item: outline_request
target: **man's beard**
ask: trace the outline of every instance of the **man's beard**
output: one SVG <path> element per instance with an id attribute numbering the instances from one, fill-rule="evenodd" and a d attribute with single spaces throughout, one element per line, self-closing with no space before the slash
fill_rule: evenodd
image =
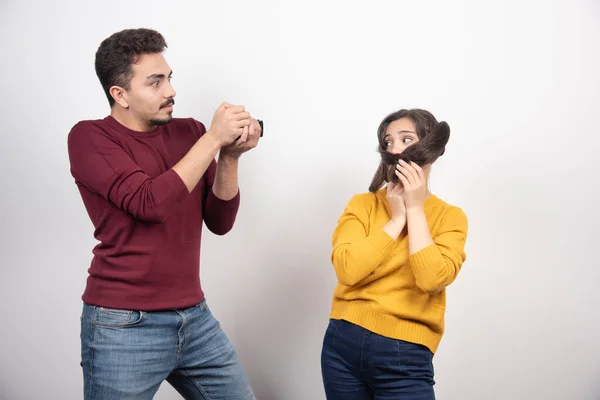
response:
<path id="1" fill-rule="evenodd" d="M 151 119 L 150 122 L 151 123 L 156 126 L 160 126 L 165 125 L 171 122 L 172 121 L 172 117 L 170 114 L 169 117 L 162 119 Z"/>
<path id="2" fill-rule="evenodd" d="M 161 119 L 151 119 L 150 122 L 156 126 L 160 126 L 165 125 L 171 122 L 172 118 L 172 111 L 167 118 Z M 174 105 L 175 103 L 174 99 L 169 99 L 168 101 L 161 105 L 161 109 L 168 106 Z"/>

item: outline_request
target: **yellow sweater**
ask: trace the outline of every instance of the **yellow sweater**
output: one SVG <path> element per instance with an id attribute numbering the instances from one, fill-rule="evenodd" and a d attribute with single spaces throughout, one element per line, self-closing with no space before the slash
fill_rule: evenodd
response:
<path id="1" fill-rule="evenodd" d="M 446 300 L 445 287 L 454 281 L 466 258 L 465 247 L 468 224 L 466 215 L 459 207 L 453 206 L 433 195 L 425 200 L 424 208 L 432 237 L 435 243 L 410 256 L 406 228 L 395 242 L 382 228 L 390 219 L 391 213 L 386 197 L 386 188 L 374 193 L 364 193 L 353 196 L 346 207 L 332 236 L 333 248 L 331 258 L 338 280 L 334 293 L 330 317 L 334 319 L 343 319 L 361 326 L 366 329 L 384 336 L 425 345 L 435 354 L 444 332 L 444 319 Z"/>

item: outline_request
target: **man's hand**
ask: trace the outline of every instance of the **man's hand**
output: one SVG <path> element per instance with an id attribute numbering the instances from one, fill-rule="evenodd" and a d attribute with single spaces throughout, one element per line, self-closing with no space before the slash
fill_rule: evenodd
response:
<path id="1" fill-rule="evenodd" d="M 224 102 L 219 107 L 214 114 L 210 129 L 205 133 L 216 140 L 220 146 L 227 146 L 233 143 L 238 137 L 242 136 L 244 132 L 248 131 L 248 128 L 252 123 L 250 115 L 243 106 L 234 106 Z"/>
<path id="2" fill-rule="evenodd" d="M 256 147 L 260 138 L 261 132 L 260 124 L 253 118 L 251 118 L 251 125 L 244 127 L 240 137 L 230 144 L 221 148 L 220 155 L 221 156 L 237 159 L 244 153 Z"/>

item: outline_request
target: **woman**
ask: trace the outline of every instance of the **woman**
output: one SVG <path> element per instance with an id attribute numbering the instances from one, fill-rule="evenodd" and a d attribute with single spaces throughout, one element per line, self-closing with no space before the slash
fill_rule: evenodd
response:
<path id="1" fill-rule="evenodd" d="M 430 192 L 428 186 L 430 166 L 444 151 L 451 130 L 445 122 L 439 122 L 426 110 L 412 109 L 395 112 L 384 119 L 378 129 L 379 149 L 382 159 L 368 192 L 353 196 L 348 203 L 333 234 L 333 250 L 331 256 L 338 282 L 334 292 L 329 324 L 324 338 L 322 352 L 322 373 L 327 400 L 377 399 L 434 400 L 434 372 L 432 361 L 444 331 L 445 288 L 454 281 L 466 257 L 467 217 L 461 209 L 445 202 Z"/>

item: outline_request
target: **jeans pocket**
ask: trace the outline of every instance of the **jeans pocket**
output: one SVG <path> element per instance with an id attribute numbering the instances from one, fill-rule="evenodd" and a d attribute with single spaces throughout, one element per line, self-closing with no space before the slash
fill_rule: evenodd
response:
<path id="1" fill-rule="evenodd" d="M 331 350 L 335 350 L 335 346 L 337 329 L 337 325 L 339 321 L 334 319 L 330 319 L 325 332 L 322 344 L 324 348 L 327 348 Z"/>
<path id="2" fill-rule="evenodd" d="M 143 312 L 141 311 L 116 309 L 103 307 L 95 307 L 96 312 L 92 322 L 94 326 L 105 327 L 111 327 L 115 328 L 131 326 L 140 323 L 143 318 Z"/>
<path id="3" fill-rule="evenodd" d="M 433 353 L 424 345 L 398 340 L 397 339 L 398 353 L 398 360 L 400 369 L 413 376 L 427 379 L 433 381 L 434 370 L 433 369 Z"/>

